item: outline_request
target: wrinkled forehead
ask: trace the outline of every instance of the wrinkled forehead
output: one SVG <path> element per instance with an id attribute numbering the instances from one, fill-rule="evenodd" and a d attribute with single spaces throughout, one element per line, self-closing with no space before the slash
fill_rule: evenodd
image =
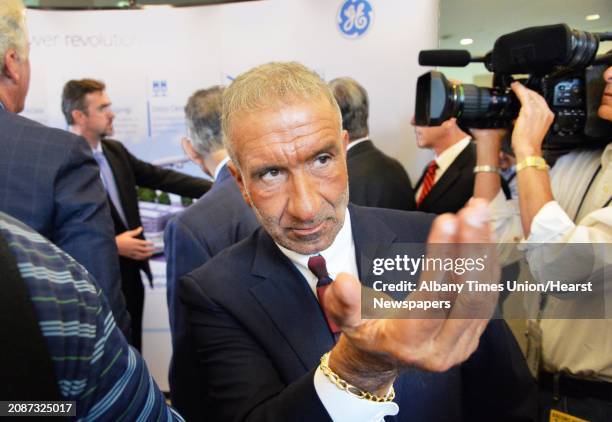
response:
<path id="1" fill-rule="evenodd" d="M 341 128 L 341 118 L 337 109 L 324 97 L 319 98 L 289 101 L 276 101 L 264 106 L 248 110 L 242 110 L 233 114 L 229 127 L 229 135 L 233 142 L 250 137 L 256 137 L 266 134 L 275 134 L 279 137 L 288 132 L 302 135 L 318 124 L 325 124 L 332 125 L 340 134 Z"/>

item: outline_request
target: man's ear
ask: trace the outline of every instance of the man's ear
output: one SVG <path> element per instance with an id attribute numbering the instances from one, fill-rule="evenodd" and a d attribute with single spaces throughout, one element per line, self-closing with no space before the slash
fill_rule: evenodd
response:
<path id="1" fill-rule="evenodd" d="M 19 82 L 20 78 L 19 66 L 20 60 L 18 53 L 15 49 L 8 49 L 4 56 L 4 66 L 2 69 L 2 76 L 14 82 L 15 83 Z"/>
<path id="2" fill-rule="evenodd" d="M 194 148 L 190 140 L 186 138 L 182 138 L 181 143 L 183 150 L 188 157 L 193 162 L 201 168 L 204 169 L 204 161 L 202 157 Z"/>
<path id="3" fill-rule="evenodd" d="M 449 130 L 457 126 L 456 118 L 454 116 L 443 122 L 442 125 L 444 129 Z"/>
<path id="4" fill-rule="evenodd" d="M 240 171 L 230 159 L 227 165 L 230 172 L 234 178 L 239 188 L 246 203 L 252 208 L 252 203 L 248 194 L 245 187 L 244 180 Z"/>
<path id="5" fill-rule="evenodd" d="M 347 130 L 342 130 L 342 133 L 341 133 L 343 145 L 344 151 L 346 153 L 347 148 L 349 141 L 349 135 Z"/>
<path id="6" fill-rule="evenodd" d="M 84 116 L 84 114 L 81 110 L 75 109 L 74 108 L 71 112 L 71 115 L 74 123 L 79 124 L 81 123 Z"/>

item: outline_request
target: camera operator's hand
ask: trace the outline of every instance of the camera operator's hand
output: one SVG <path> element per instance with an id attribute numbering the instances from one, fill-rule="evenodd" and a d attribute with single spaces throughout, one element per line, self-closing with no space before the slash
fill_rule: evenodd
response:
<path id="1" fill-rule="evenodd" d="M 521 107 L 519 115 L 515 122 L 512 134 L 512 146 L 518 162 L 529 156 L 542 156 L 542 143 L 554 119 L 554 115 L 541 95 L 527 88 L 518 82 L 514 82 L 511 86 L 513 91 L 521 103 Z"/>
<path id="2" fill-rule="evenodd" d="M 554 115 L 541 95 L 525 87 L 521 83 L 513 82 L 512 89 L 521 103 L 521 108 L 512 133 L 512 145 L 518 164 L 522 163 L 527 157 L 542 157 L 542 143 L 554 119 Z M 546 203 L 554 200 L 548 171 L 536 167 L 528 166 L 517 172 L 517 179 L 519 195 L 519 203 L 524 236 L 528 237 L 531 230 L 531 224 L 535 216 Z"/>

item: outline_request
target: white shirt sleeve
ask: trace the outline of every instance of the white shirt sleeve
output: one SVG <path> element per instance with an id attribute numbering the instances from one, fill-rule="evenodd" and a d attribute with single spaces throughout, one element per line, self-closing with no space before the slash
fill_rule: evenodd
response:
<path id="1" fill-rule="evenodd" d="M 334 422 L 381 422 L 385 416 L 395 416 L 399 411 L 399 406 L 394 402 L 378 403 L 358 398 L 340 389 L 332 383 L 318 367 L 314 376 L 314 387 L 319 398 Z"/>
<path id="2" fill-rule="evenodd" d="M 534 218 L 530 230 L 530 236 L 522 242 L 519 248 L 525 251 L 532 272 L 537 280 L 549 280 L 582 281 L 591 280 L 596 282 L 601 279 L 602 271 L 612 265 L 612 257 L 608 245 L 612 243 L 612 207 L 601 208 L 588 214 L 576 225 L 556 201 L 550 201 L 541 208 Z"/>

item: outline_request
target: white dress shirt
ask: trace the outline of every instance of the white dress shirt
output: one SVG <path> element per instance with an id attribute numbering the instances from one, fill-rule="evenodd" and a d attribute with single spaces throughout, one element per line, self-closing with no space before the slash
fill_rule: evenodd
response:
<path id="1" fill-rule="evenodd" d="M 516 249 L 510 245 L 505 247 L 504 256 L 510 260 L 516 258 L 516 254 L 525 252 L 531 270 L 537 280 L 548 280 L 557 273 L 595 283 L 604 283 L 604 299 L 606 303 L 606 319 L 544 319 L 540 322 L 543 333 L 543 357 L 545 369 L 551 371 L 565 370 L 579 376 L 612 382 L 612 285 L 600 271 L 604 268 L 612 268 L 612 254 L 605 252 L 605 244 L 612 244 L 612 206 L 608 203 L 612 193 L 612 142 L 602 151 L 574 151 L 560 158 L 550 172 L 552 191 L 555 199 L 541 208 L 532 221 L 529 238 L 523 240 L 518 200 L 506 201 L 501 190 L 490 205 L 495 229 L 499 243 L 522 241 Z M 559 308 L 571 313 L 573 307 L 588 310 L 593 298 L 583 294 L 575 300 L 569 301 L 550 295 L 544 313 L 558 314 Z M 602 247 L 593 249 L 596 264 L 585 266 L 583 261 L 569 252 L 576 249 L 562 247 L 569 243 L 601 243 Z M 555 243 L 555 251 L 551 254 L 551 248 L 541 245 L 544 243 Z"/>
<path id="2" fill-rule="evenodd" d="M 445 150 L 438 156 L 434 158 L 438 166 L 435 175 L 434 180 L 434 184 L 438 181 L 455 160 L 461 153 L 470 143 L 471 138 L 469 136 L 462 139 L 450 147 Z M 415 193 L 415 197 L 418 201 L 423 186 L 422 182 Z"/>
<path id="3" fill-rule="evenodd" d="M 336 386 L 324 375 L 319 367 L 315 372 L 314 381 L 314 386 L 319 398 L 334 422 L 348 421 L 353 422 L 380 422 L 386 416 L 396 415 L 399 411 L 399 407 L 395 402 L 377 403 L 355 397 L 340 389 Z M 346 272 L 358 278 L 357 262 L 350 218 L 350 213 L 346 209 L 344 224 L 331 245 L 325 250 L 319 252 L 325 259 L 329 275 L 333 280 L 341 272 Z M 277 244 L 280 249 L 293 263 L 307 281 L 316 298 L 316 290 L 317 278 L 308 268 L 308 260 L 310 256 L 299 254 Z"/>

